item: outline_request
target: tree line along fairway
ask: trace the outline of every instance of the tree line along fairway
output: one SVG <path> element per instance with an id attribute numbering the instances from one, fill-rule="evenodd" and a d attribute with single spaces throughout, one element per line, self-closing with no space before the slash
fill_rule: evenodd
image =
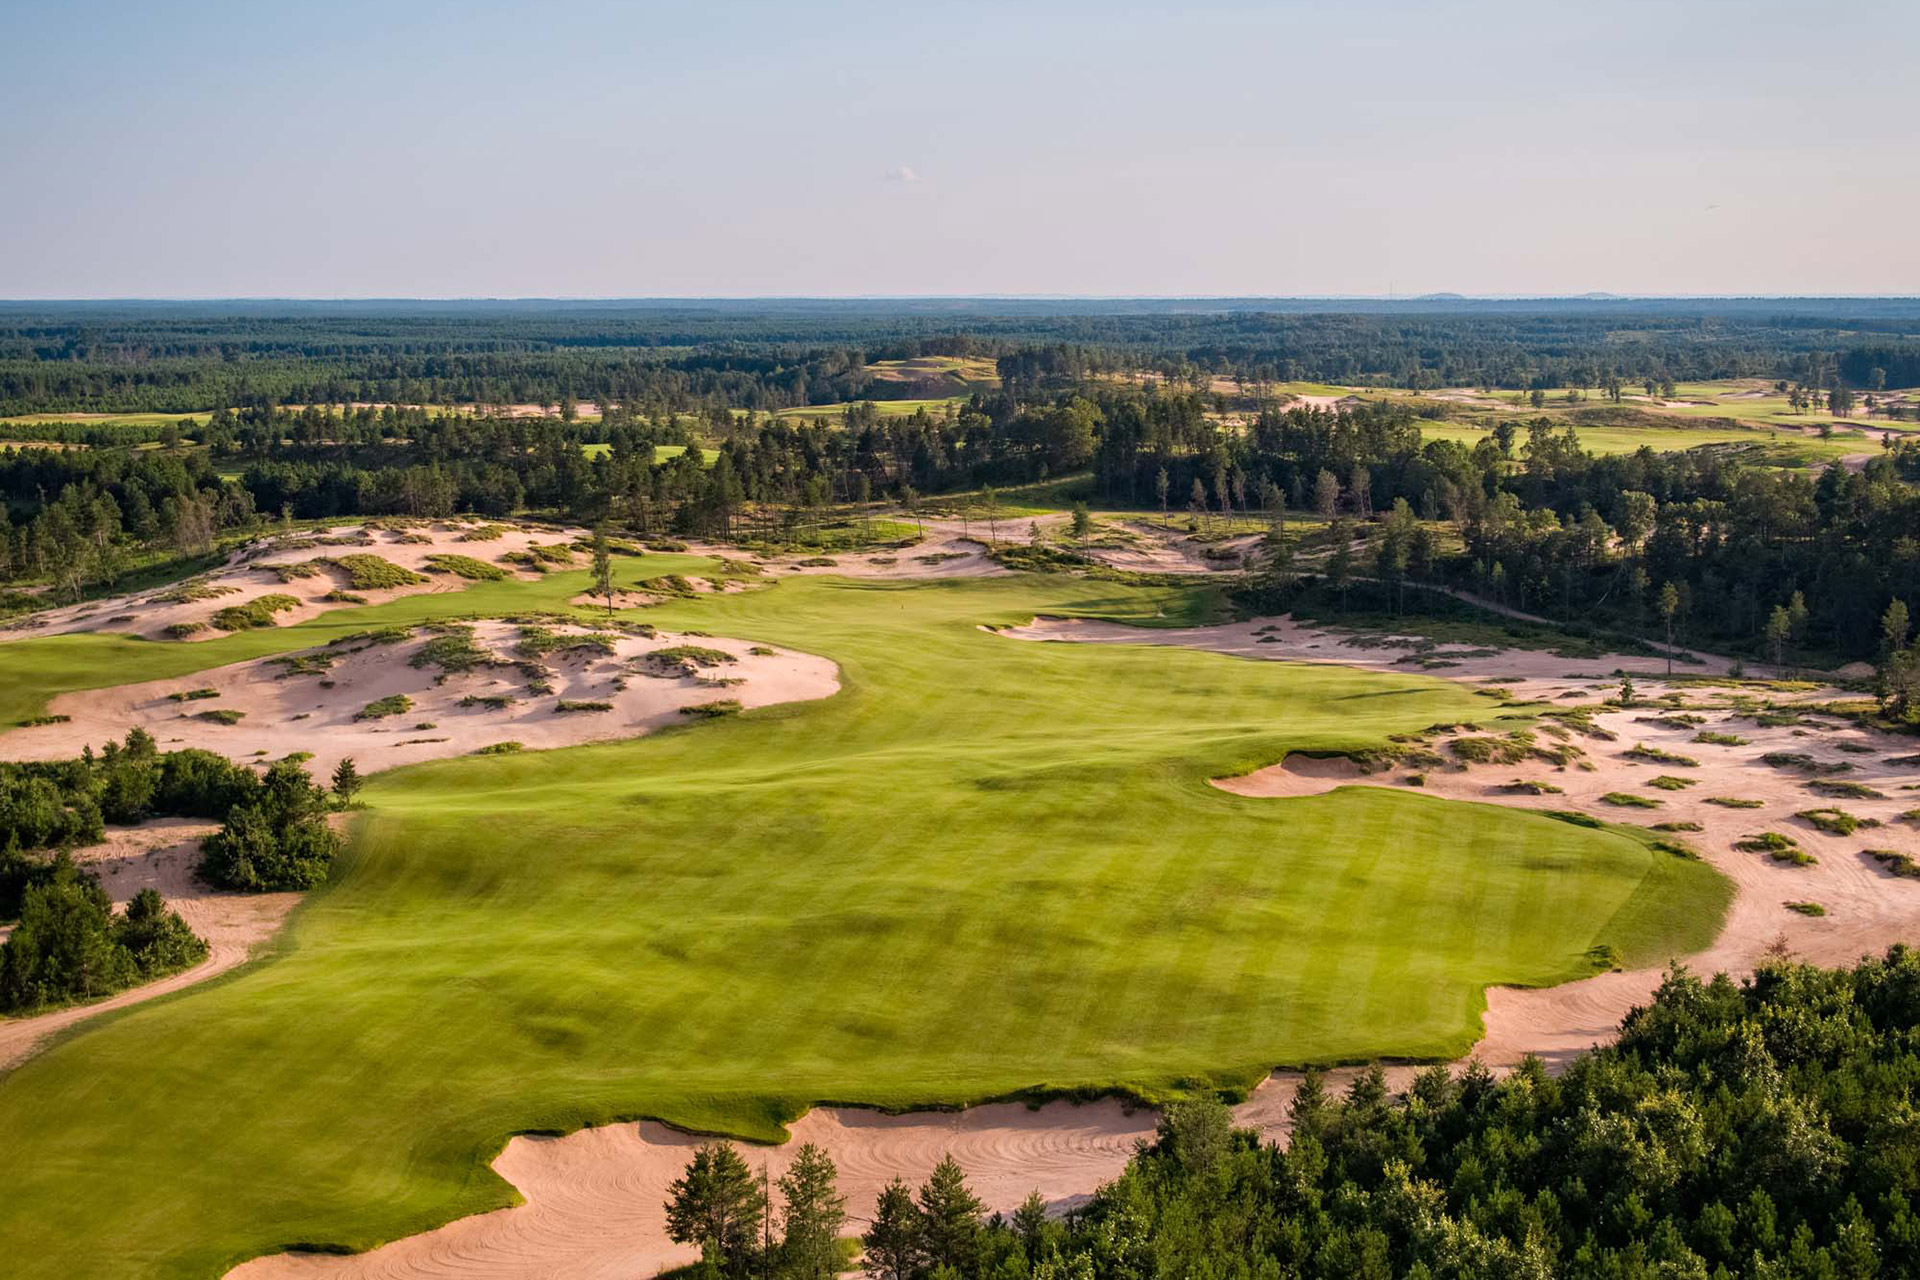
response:
<path id="1" fill-rule="evenodd" d="M 1651 852 L 1640 840 L 1508 810 L 1363 788 L 1286 802 L 1233 798 L 1204 781 L 1306 751 L 1377 746 L 1390 733 L 1499 714 L 1497 703 L 1436 679 L 1233 659 L 1172 648 L 1017 643 L 980 629 L 1042 613 L 1191 624 L 1212 608 L 1211 589 L 1026 576 L 891 584 L 816 577 L 644 611 L 646 621 L 807 649 L 841 664 L 840 695 L 614 745 L 428 765 L 375 778 L 341 874 L 300 909 L 269 963 L 92 1026 L 0 1081 L 11 1174 L 0 1218 L 16 1275 L 213 1275 L 244 1257 L 301 1242 L 361 1248 L 511 1200 L 486 1163 L 510 1134 L 643 1117 L 768 1140 L 811 1102 L 965 1103 L 1038 1089 L 1122 1089 L 1150 1098 L 1209 1084 L 1248 1088 L 1276 1064 L 1461 1053 L 1477 1038 L 1487 983 L 1546 984 L 1588 974 L 1596 944 L 1642 964 L 1702 946 L 1716 931 L 1728 888 L 1707 866 Z M 532 606 L 581 590 L 581 574 L 328 615 L 332 625 Z M 71 679 L 69 645 L 8 644 L 9 684 Z M 223 642 L 144 648 L 229 662 L 246 646 Z"/>

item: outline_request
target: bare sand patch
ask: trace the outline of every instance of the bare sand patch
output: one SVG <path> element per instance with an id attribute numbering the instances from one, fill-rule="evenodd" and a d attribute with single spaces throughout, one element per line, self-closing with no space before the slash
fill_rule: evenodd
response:
<path id="1" fill-rule="evenodd" d="M 827 697 L 838 690 L 837 666 L 827 659 L 739 640 L 663 633 L 597 632 L 588 626 L 553 622 L 532 623 L 558 641 L 532 657 L 523 650 L 526 630 L 516 622 L 482 621 L 471 624 L 471 642 L 489 657 L 468 671 L 446 671 L 435 665 L 412 665 L 445 630 L 422 626 L 405 639 L 385 644 L 371 637 L 156 681 L 60 694 L 49 707 L 68 721 L 0 732 L 0 757 L 39 760 L 70 758 L 142 726 L 166 749 L 199 746 L 240 762 L 265 763 L 298 752 L 311 753 L 310 769 L 323 778 L 343 757 L 352 757 L 362 773 L 459 755 L 507 741 L 540 750 L 629 737 L 688 720 L 682 708 L 732 700 L 744 708 Z M 682 646 L 719 652 L 724 658 L 660 662 L 647 655 Z M 388 714 L 368 714 L 371 706 L 400 697 L 409 704 Z M 213 695 L 177 702 L 172 695 L 209 689 Z M 205 717 L 237 712 L 234 724 Z"/>
<path id="2" fill-rule="evenodd" d="M 1365 777 L 1358 764 L 1347 757 L 1319 757 L 1290 752 L 1281 762 L 1245 775 L 1210 780 L 1213 786 L 1233 794 L 1251 797 L 1281 797 L 1319 794 Z"/>
<path id="3" fill-rule="evenodd" d="M 101 1013 L 135 1004 L 201 982 L 244 962 L 255 947 L 272 936 L 301 897 L 295 893 L 248 894 L 215 889 L 196 878 L 200 840 L 218 830 L 218 824 L 186 819 L 159 819 L 133 827 L 110 829 L 104 842 L 76 851 L 74 860 L 97 874 L 119 911 L 142 889 L 155 888 L 196 934 L 209 942 L 209 957 L 192 968 L 98 1002 L 0 1022 L 0 1071 L 29 1057 L 48 1036 Z"/>
<path id="4" fill-rule="evenodd" d="M 568 1277 L 574 1280 L 628 1280 L 694 1261 L 698 1251 L 667 1240 L 664 1207 L 668 1188 L 703 1140 L 651 1121 L 584 1130 L 562 1138 L 520 1136 L 512 1139 L 492 1166 L 526 1198 L 521 1206 L 470 1217 L 356 1256 L 282 1255 L 259 1258 L 227 1273 L 236 1280 L 293 1280 L 310 1277 Z M 1019 1104 L 993 1104 L 956 1112 L 925 1112 L 891 1116 L 849 1107 L 815 1109 L 791 1126 L 793 1141 L 778 1147 L 742 1146 L 749 1163 L 779 1178 L 800 1144 L 814 1142 L 834 1155 L 854 1231 L 865 1229 L 880 1190 L 896 1175 L 917 1184 L 949 1153 L 968 1171 L 970 1184 L 991 1211 L 1008 1212 L 1036 1189 L 1056 1210 L 1080 1202 L 1097 1183 L 1120 1173 L 1138 1141 L 1152 1136 L 1155 1115 L 1106 1100 L 1080 1106 L 1058 1101 L 1034 1110 Z"/>

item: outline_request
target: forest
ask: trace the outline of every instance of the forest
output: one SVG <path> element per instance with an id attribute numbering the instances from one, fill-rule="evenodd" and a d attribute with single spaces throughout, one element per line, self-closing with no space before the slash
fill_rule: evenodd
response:
<path id="1" fill-rule="evenodd" d="M 1857 388 L 1878 368 L 1897 386 L 1920 383 L 1920 303 L 1895 299 L 1421 301 L 1202 299 L 1182 302 L 963 300 L 910 302 L 352 303 L 0 303 L 0 415 L 54 412 L 197 412 L 219 407 L 370 402 L 449 405 L 618 401 L 649 417 L 745 407 L 762 411 L 916 394 L 912 383 L 877 380 L 875 363 L 929 356 L 979 355 L 1002 361 L 1003 377 L 1044 368 L 1055 381 L 1070 375 L 1150 370 L 1173 377 L 1232 377 L 1271 382 L 1299 379 L 1421 388 L 1477 385 L 1513 389 L 1599 386 L 1604 379 L 1797 378 L 1817 355 L 1832 356 Z"/>
<path id="2" fill-rule="evenodd" d="M 1857 473 L 1835 466 L 1817 474 L 1753 465 L 1714 451 L 1597 455 L 1581 447 L 1577 428 L 1541 417 L 1521 432 L 1505 425 L 1476 444 L 1422 439 L 1417 412 L 1399 403 L 1264 410 L 1242 432 L 1223 428 L 1200 392 L 1108 385 L 1077 392 L 979 395 L 944 410 L 883 418 L 851 406 L 840 423 L 795 423 L 751 414 L 650 420 L 615 407 L 593 424 L 432 414 L 422 409 L 219 410 L 191 435 L 204 449 L 0 450 L 0 496 L 13 514 L 0 528 L 0 582 L 48 583 L 60 600 L 111 587 L 144 556 L 206 556 L 224 534 L 281 519 L 538 511 L 590 523 L 609 521 L 646 535 L 740 536 L 750 507 L 758 528 L 801 521 L 833 507 L 1078 477 L 1097 505 L 1273 521 L 1289 511 L 1341 522 L 1354 546 L 1343 571 L 1367 607 L 1379 606 L 1378 582 L 1396 583 L 1390 608 L 1406 608 L 1404 585 L 1465 588 L 1497 604 L 1648 637 L 1785 661 L 1876 661 L 1882 648 L 1881 619 L 1892 602 L 1920 603 L 1920 446 L 1898 443 Z M 1299 581 L 1321 578 L 1339 562 L 1295 575 L 1274 559 L 1290 540 L 1283 523 L 1248 599 L 1278 608 Z M 700 439 L 718 446 L 711 466 L 700 460 Z M 1791 634 L 1778 635 L 1778 610 L 1792 613 Z"/>
<path id="3" fill-rule="evenodd" d="M 987 1216 L 957 1163 L 943 1160 L 916 1191 L 897 1181 L 884 1191 L 861 1237 L 868 1269 L 885 1280 L 1300 1277 L 1304 1280 L 1581 1280 L 1860 1279 L 1920 1272 L 1920 1123 L 1907 1099 L 1920 1072 L 1920 954 L 1898 947 L 1851 969 L 1826 970 L 1775 957 L 1744 983 L 1671 970 L 1652 1001 L 1626 1016 L 1616 1043 L 1581 1054 L 1561 1076 L 1533 1058 L 1502 1079 L 1474 1064 L 1457 1076 L 1441 1065 L 1423 1071 L 1403 1096 L 1391 1095 L 1377 1066 L 1337 1096 L 1310 1072 L 1290 1105 L 1291 1141 L 1283 1147 L 1232 1127 L 1231 1109 L 1210 1096 L 1174 1103 L 1120 1177 L 1059 1218 L 1034 1196 L 1012 1214 Z M 833 1274 L 831 1242 L 848 1221 L 830 1158 L 803 1150 L 770 1205 L 759 1182 L 728 1144 L 703 1147 L 670 1192 L 667 1218 L 677 1240 L 701 1246 L 706 1275 L 824 1280 Z"/>

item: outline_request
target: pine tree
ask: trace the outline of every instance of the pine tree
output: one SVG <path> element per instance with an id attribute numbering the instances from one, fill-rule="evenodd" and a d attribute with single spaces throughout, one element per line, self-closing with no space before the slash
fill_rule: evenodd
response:
<path id="1" fill-rule="evenodd" d="M 797 1152 L 794 1161 L 778 1183 L 783 1197 L 781 1260 L 788 1274 L 803 1280 L 833 1280 L 839 1263 L 837 1240 L 846 1219 L 845 1198 L 838 1194 L 836 1166 L 823 1150 L 814 1144 L 806 1144 Z"/>
<path id="2" fill-rule="evenodd" d="M 595 526 L 592 538 L 591 576 L 594 593 L 602 595 L 605 600 L 609 618 L 613 612 L 614 585 L 611 552 L 604 523 Z"/>
<path id="3" fill-rule="evenodd" d="M 872 1224 L 862 1238 L 869 1269 L 883 1280 L 907 1280 L 918 1269 L 923 1255 L 921 1241 L 921 1222 L 910 1191 L 903 1181 L 896 1177 L 879 1195 Z"/>
<path id="4" fill-rule="evenodd" d="M 677 1243 L 699 1245 L 704 1262 L 737 1279 L 748 1274 L 764 1214 L 764 1202 L 760 1187 L 745 1162 L 730 1143 L 712 1143 L 699 1148 L 682 1177 L 670 1184 L 667 1214 L 669 1238 Z"/>
<path id="5" fill-rule="evenodd" d="M 351 804 L 363 781 L 351 757 L 343 757 L 334 770 L 331 778 L 333 790 L 339 802 L 343 806 Z"/>
<path id="6" fill-rule="evenodd" d="M 1663 584 L 1659 597 L 1659 612 L 1663 621 L 1668 653 L 1667 658 L 1667 675 L 1671 677 L 1673 670 L 1673 653 L 1674 627 L 1680 601 L 1679 593 L 1674 583 L 1670 581 Z"/>
<path id="7" fill-rule="evenodd" d="M 971 1271 L 978 1257 L 982 1241 L 984 1204 L 968 1189 L 961 1166 L 949 1155 L 942 1159 L 918 1193 L 921 1246 L 927 1261 L 937 1267 L 951 1267 L 964 1273 Z"/>

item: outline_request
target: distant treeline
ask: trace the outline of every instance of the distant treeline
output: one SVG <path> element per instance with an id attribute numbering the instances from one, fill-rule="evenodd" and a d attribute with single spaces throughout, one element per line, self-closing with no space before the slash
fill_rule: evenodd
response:
<path id="1" fill-rule="evenodd" d="M 1344 568 L 1364 596 L 1373 580 L 1465 587 L 1527 611 L 1770 658 L 1882 659 L 1881 617 L 1895 600 L 1920 605 L 1919 447 L 1890 447 L 1855 474 L 1835 467 L 1819 476 L 1742 464 L 1737 453 L 1716 450 L 1600 456 L 1582 450 L 1575 429 L 1542 417 L 1522 431 L 1505 424 L 1476 445 L 1423 439 L 1415 412 L 1399 401 L 1365 403 L 1337 413 L 1299 408 L 1261 412 L 1248 431 L 1228 430 L 1207 413 L 1207 394 L 1106 383 L 1088 395 L 999 392 L 942 411 L 887 417 L 853 408 L 837 426 L 718 413 L 698 425 L 720 456 L 703 465 L 691 419 L 647 420 L 618 409 L 596 424 L 479 418 L 414 410 L 220 412 L 196 433 L 209 449 L 185 454 L 129 450 L 0 452 L 0 495 L 17 515 L 0 526 L 0 580 L 53 581 L 64 599 L 115 580 L 142 548 L 203 554 L 220 532 L 277 517 L 504 515 L 528 509 L 655 532 L 737 537 L 749 509 L 757 529 L 815 519 L 837 505 L 1020 484 L 1092 470 L 1093 497 L 1111 505 L 1161 507 L 1206 520 L 1308 511 L 1353 524 L 1358 552 Z M 1461 549 L 1427 531 L 1362 540 L 1399 502 L 1411 519 L 1451 524 Z M 225 482 L 214 468 L 226 456 L 245 462 L 239 483 Z M 1269 604 L 1284 605 L 1290 579 L 1273 586 Z"/>
<path id="2" fill-rule="evenodd" d="M 436 304 L 12 304 L 0 307 L 0 413 L 178 411 L 274 404 L 378 402 L 479 405 L 613 400 L 651 417 L 726 408 L 777 409 L 915 394 L 912 383 L 875 380 L 870 367 L 883 360 L 971 354 L 1019 363 L 1045 351 L 1060 380 L 1098 371 L 1231 376 L 1268 382 L 1300 379 L 1404 386 L 1481 385 L 1517 389 L 1600 385 L 1607 377 L 1686 380 L 1746 376 L 1796 380 L 1835 361 L 1842 376 L 1865 389 L 1878 368 L 1894 387 L 1920 381 L 1920 303 L 1896 300 L 1468 303 L 1442 299 L 1396 305 L 1198 302 L 1187 307 L 1128 304 L 848 304 L 470 305 Z"/>

